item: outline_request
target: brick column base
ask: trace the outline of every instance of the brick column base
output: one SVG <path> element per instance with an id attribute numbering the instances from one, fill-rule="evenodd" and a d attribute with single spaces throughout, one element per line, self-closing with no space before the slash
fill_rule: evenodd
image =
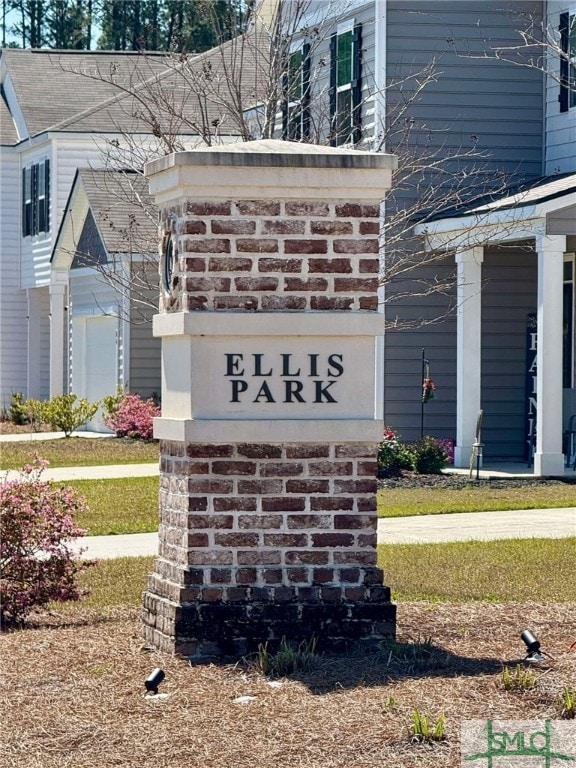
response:
<path id="1" fill-rule="evenodd" d="M 301 641 L 316 637 L 319 649 L 341 650 L 352 641 L 375 642 L 395 632 L 395 609 L 376 562 L 376 476 L 375 445 L 360 443 L 330 444 L 189 444 L 161 441 L 160 551 L 144 597 L 144 637 L 156 647 L 195 659 L 235 657 L 255 651 L 260 643 L 268 642 L 271 649 L 282 639 Z"/>

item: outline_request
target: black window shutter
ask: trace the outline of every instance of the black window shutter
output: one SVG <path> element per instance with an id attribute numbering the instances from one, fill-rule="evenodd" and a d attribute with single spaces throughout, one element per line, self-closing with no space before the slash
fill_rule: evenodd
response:
<path id="1" fill-rule="evenodd" d="M 329 92 L 330 129 L 330 146 L 336 146 L 337 140 L 337 122 L 336 109 L 337 101 L 336 97 L 337 89 L 336 85 L 337 79 L 337 36 L 335 32 L 330 39 L 330 69 Z"/>
<path id="2" fill-rule="evenodd" d="M 310 111 L 311 89 L 311 47 L 310 43 L 304 43 L 302 51 L 302 65 L 303 69 L 302 74 L 302 136 L 305 140 L 310 138 L 311 116 Z"/>
<path id="3" fill-rule="evenodd" d="M 567 112 L 569 109 L 569 63 L 568 59 L 569 53 L 569 13 L 560 13 L 560 27 L 559 25 L 561 54 L 560 61 L 560 89 L 558 98 L 560 105 L 560 112 Z"/>
<path id="4" fill-rule="evenodd" d="M 50 160 L 46 159 L 44 162 L 44 232 L 50 232 Z"/>
<path id="5" fill-rule="evenodd" d="M 27 224 L 26 184 L 27 169 L 22 169 L 22 213 L 21 211 L 22 219 L 22 236 L 25 237 L 30 234 Z"/>
<path id="6" fill-rule="evenodd" d="M 352 113 L 353 135 L 353 142 L 356 143 L 360 142 L 362 134 L 361 109 L 362 95 L 362 25 L 356 25 L 353 31 L 352 94 Z"/>

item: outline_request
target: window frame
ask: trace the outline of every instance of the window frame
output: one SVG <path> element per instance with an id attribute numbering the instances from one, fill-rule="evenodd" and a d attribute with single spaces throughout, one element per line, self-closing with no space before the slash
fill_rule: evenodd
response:
<path id="1" fill-rule="evenodd" d="M 560 14 L 559 32 L 560 36 L 560 66 L 559 81 L 560 85 L 558 99 L 560 112 L 565 113 L 576 107 L 576 5 Z"/>
<path id="2" fill-rule="evenodd" d="M 332 146 L 354 145 L 360 141 L 362 136 L 361 115 L 362 25 L 356 23 L 353 18 L 338 26 L 336 32 L 331 36 L 330 43 L 330 142 Z M 341 67 L 343 60 L 349 60 L 349 73 L 342 73 Z M 340 48 L 345 42 L 349 49 L 349 54 L 343 59 Z"/>
<path id="3" fill-rule="evenodd" d="M 299 141 L 310 139 L 310 68 L 311 64 L 310 57 L 311 47 L 309 43 L 302 41 L 292 47 L 289 53 L 284 80 L 284 87 L 282 138 L 286 140 Z M 299 61 L 295 68 L 292 64 L 298 55 Z"/>

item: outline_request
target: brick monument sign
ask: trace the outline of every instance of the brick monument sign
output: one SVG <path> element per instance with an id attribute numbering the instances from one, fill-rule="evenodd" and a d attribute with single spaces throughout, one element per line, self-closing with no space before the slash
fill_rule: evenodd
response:
<path id="1" fill-rule="evenodd" d="M 145 638 L 156 647 L 196 659 L 240 656 L 267 641 L 317 639 L 319 648 L 341 648 L 351 641 L 373 641 L 395 632 L 395 610 L 376 560 L 376 452 L 383 428 L 380 411 L 379 340 L 383 333 L 383 316 L 378 312 L 379 204 L 390 186 L 393 156 L 268 140 L 176 153 L 147 164 L 146 173 L 161 213 L 161 311 L 154 319 L 154 333 L 162 338 L 162 417 L 154 421 L 161 452 L 159 553 L 144 596 Z"/>

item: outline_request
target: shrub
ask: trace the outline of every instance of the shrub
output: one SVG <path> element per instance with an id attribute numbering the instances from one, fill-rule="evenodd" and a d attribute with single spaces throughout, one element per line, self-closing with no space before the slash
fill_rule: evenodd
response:
<path id="1" fill-rule="evenodd" d="M 35 432 L 40 431 L 41 426 L 47 419 L 47 409 L 48 403 L 31 398 L 28 398 L 23 405 L 23 406 L 27 421 Z"/>
<path id="2" fill-rule="evenodd" d="M 63 431 L 66 437 L 67 437 L 75 430 L 94 417 L 99 406 L 98 402 L 90 404 L 86 399 L 78 399 L 75 394 L 70 393 L 54 396 L 45 406 L 45 417 L 54 430 Z"/>
<path id="3" fill-rule="evenodd" d="M 105 396 L 102 401 L 103 407 L 107 414 L 110 415 L 116 413 L 124 397 L 124 391 L 122 387 L 118 386 L 117 390 L 115 395 Z M 105 422 L 107 417 L 104 417 Z"/>
<path id="4" fill-rule="evenodd" d="M 403 470 L 412 470 L 413 460 L 409 447 L 399 441 L 398 436 L 391 428 L 386 427 L 384 431 L 384 436 L 378 447 L 378 468 L 380 477 L 395 477 L 400 475 Z"/>
<path id="5" fill-rule="evenodd" d="M 447 455 L 447 464 L 454 464 L 455 442 L 452 438 L 436 438 L 438 443 L 445 451 Z"/>
<path id="6" fill-rule="evenodd" d="M 70 549 L 69 539 L 83 536 L 86 532 L 74 524 L 73 516 L 85 511 L 85 500 L 70 488 L 56 487 L 41 479 L 41 474 L 47 463 L 36 457 L 34 463 L 23 468 L 18 479 L 1 481 L 0 486 L 0 618 L 4 628 L 20 625 L 31 610 L 52 601 L 78 600 L 83 594 L 76 584 L 76 575 L 91 565 L 92 561 L 80 561 L 77 554 Z"/>
<path id="7" fill-rule="evenodd" d="M 16 425 L 21 425 L 26 423 L 26 415 L 24 405 L 24 395 L 20 392 L 14 392 L 11 396 L 9 413 L 10 411 L 10 420 Z"/>
<path id="8" fill-rule="evenodd" d="M 149 440 L 153 438 L 153 418 L 160 415 L 160 409 L 151 398 L 144 400 L 138 395 L 127 393 L 120 398 L 112 396 L 103 400 L 109 413 L 103 418 L 106 425 L 112 429 L 118 437 L 128 437 Z"/>
<path id="9" fill-rule="evenodd" d="M 444 446 L 435 438 L 429 436 L 425 436 L 418 442 L 412 446 L 413 466 L 414 470 L 420 474 L 440 474 L 442 469 L 448 464 L 448 454 Z"/>

